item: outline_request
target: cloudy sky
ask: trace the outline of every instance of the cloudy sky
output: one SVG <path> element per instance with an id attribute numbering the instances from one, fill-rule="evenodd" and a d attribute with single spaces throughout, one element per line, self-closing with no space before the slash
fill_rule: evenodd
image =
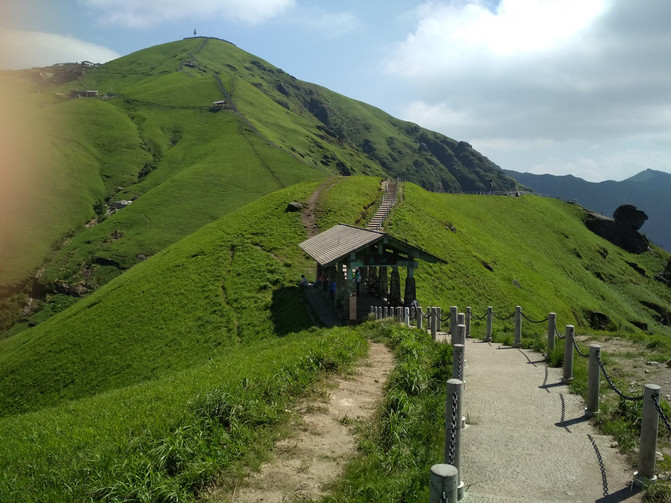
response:
<path id="1" fill-rule="evenodd" d="M 571 174 L 592 181 L 625 179 L 647 168 L 671 172 L 671 2 L 666 0 L 338 0 L 2 0 L 0 7 L 0 68 L 19 68 L 82 60 L 104 62 L 140 49 L 197 34 L 223 38 L 281 68 L 300 79 L 318 83 L 350 97 L 365 101 L 397 116 L 469 143 L 503 168 L 536 173 Z"/>

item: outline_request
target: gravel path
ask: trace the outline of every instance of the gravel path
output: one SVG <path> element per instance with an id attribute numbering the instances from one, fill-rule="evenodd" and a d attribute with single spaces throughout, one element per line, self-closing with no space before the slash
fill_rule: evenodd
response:
<path id="1" fill-rule="evenodd" d="M 584 403 L 580 397 L 570 394 L 567 386 L 561 384 L 562 369 L 547 368 L 539 353 L 468 339 L 465 350 L 466 365 L 465 372 L 464 414 L 468 425 L 463 432 L 461 478 L 465 485 L 465 502 L 470 503 L 511 502 L 642 502 L 641 493 L 631 491 L 633 470 L 614 446 L 612 438 L 599 434 L 584 416 Z M 600 471 L 597 449 L 603 459 L 604 473 Z"/>

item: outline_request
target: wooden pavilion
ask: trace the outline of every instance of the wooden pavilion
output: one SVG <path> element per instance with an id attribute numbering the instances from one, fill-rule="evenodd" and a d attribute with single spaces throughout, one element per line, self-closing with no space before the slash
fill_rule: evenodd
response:
<path id="1" fill-rule="evenodd" d="M 418 266 L 417 260 L 432 263 L 447 262 L 402 240 L 395 238 L 384 232 L 339 224 L 299 244 L 301 248 L 317 262 L 317 281 L 315 285 L 324 289 L 332 301 L 337 312 L 352 321 L 357 319 L 357 306 L 361 309 L 361 303 L 358 298 L 366 292 L 372 294 L 384 304 L 391 306 L 410 305 L 416 298 L 416 289 L 414 271 Z M 354 276 L 357 269 L 361 272 L 363 290 L 358 296 Z M 403 297 L 401 297 L 401 283 L 399 269 L 404 267 L 407 271 Z"/>

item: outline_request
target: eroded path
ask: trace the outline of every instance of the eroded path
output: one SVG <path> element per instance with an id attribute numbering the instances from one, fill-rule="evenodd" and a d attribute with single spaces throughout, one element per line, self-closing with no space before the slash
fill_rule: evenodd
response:
<path id="1" fill-rule="evenodd" d="M 303 210 L 301 214 L 301 219 L 306 231 L 308 238 L 313 237 L 320 232 L 316 223 L 316 211 L 320 195 L 323 190 L 331 185 L 335 182 L 335 178 L 330 178 L 316 189 L 311 195 L 307 203 L 307 205 Z"/>
<path id="2" fill-rule="evenodd" d="M 325 485 L 335 480 L 341 475 L 348 460 L 352 458 L 356 450 L 356 439 L 352 430 L 355 423 L 365 421 L 371 418 L 383 394 L 383 388 L 394 362 L 391 352 L 382 343 L 370 343 L 368 359 L 356 369 L 353 375 L 333 378 L 327 382 L 327 393 L 321 397 L 308 399 L 298 405 L 296 422 L 292 427 L 292 435 L 276 444 L 274 460 L 261 466 L 260 472 L 251 475 L 244 485 L 227 494 L 215 493 L 209 501 L 227 503 L 285 503 L 318 498 L 326 494 Z"/>

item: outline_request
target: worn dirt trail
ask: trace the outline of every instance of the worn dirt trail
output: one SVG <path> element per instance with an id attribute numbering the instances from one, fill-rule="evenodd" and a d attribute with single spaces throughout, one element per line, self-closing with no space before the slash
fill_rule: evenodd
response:
<path id="1" fill-rule="evenodd" d="M 326 494 L 325 485 L 337 479 L 341 474 L 347 462 L 356 452 L 356 439 L 352 431 L 353 423 L 369 420 L 383 394 L 383 387 L 393 366 L 393 355 L 382 343 L 370 343 L 368 360 L 358 367 L 352 376 L 335 377 L 327 382 L 328 393 L 322 399 L 310 398 L 299 404 L 297 422 L 292 427 L 292 435 L 276 444 L 274 459 L 262 466 L 259 472 L 251 475 L 242 486 L 238 487 L 231 493 L 213 493 L 208 501 L 226 503 L 286 503 L 318 498 Z"/>

